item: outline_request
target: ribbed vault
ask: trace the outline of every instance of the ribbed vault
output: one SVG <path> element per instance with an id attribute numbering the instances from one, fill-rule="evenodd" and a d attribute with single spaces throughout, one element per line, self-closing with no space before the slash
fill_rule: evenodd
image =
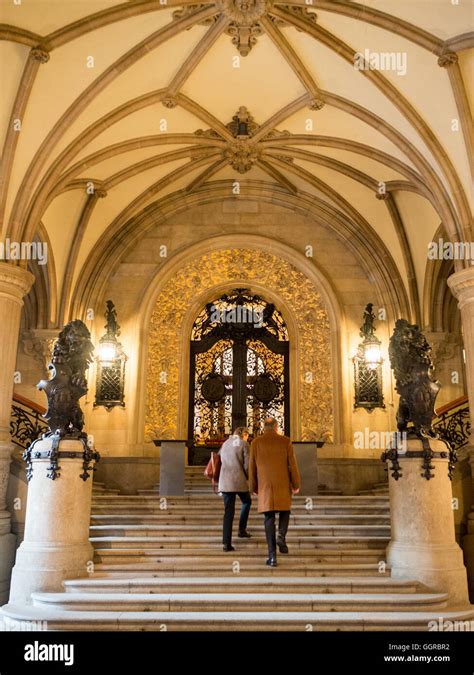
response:
<path id="1" fill-rule="evenodd" d="M 41 323 L 60 324 L 82 307 L 88 293 L 94 294 L 117 260 L 154 218 L 205 199 L 231 193 L 237 181 L 241 196 L 276 199 L 328 222 L 368 262 L 388 287 L 399 284 L 397 304 L 418 321 L 431 314 L 437 286 L 427 271 L 426 246 L 441 226 L 451 241 L 472 239 L 470 173 L 473 152 L 469 73 L 472 62 L 473 35 L 467 32 L 470 7 L 432 0 L 429 13 L 424 2 L 377 0 L 362 4 L 348 1 L 217 0 L 213 2 L 96 0 L 89 2 L 50 2 L 46 13 L 39 3 L 1 4 L 1 57 L 6 60 L 5 110 L 0 125 L 3 147 L 0 204 L 3 238 L 31 240 L 43 231 L 50 243 L 49 281 L 37 293 L 49 295 L 49 310 L 41 309 Z M 358 55 L 368 52 L 406 54 L 406 72 L 356 67 Z"/>

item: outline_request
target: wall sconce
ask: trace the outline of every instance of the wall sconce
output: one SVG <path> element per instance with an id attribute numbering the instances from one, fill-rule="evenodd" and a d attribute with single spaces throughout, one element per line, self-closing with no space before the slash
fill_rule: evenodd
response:
<path id="1" fill-rule="evenodd" d="M 355 403 L 354 408 L 362 407 L 370 411 L 377 407 L 385 408 L 383 397 L 382 370 L 381 342 L 375 335 L 373 306 L 370 302 L 365 308 L 364 317 L 364 322 L 360 329 L 360 335 L 364 340 L 359 344 L 357 354 L 353 357 L 354 369 Z"/>
<path id="2" fill-rule="evenodd" d="M 120 335 L 120 327 L 118 323 L 114 302 L 107 300 L 105 316 L 107 322 L 105 335 L 99 341 L 97 364 L 96 395 L 94 407 L 103 406 L 110 410 L 115 406 L 125 406 L 124 395 L 125 363 L 127 359 L 121 344 L 116 338 Z"/>

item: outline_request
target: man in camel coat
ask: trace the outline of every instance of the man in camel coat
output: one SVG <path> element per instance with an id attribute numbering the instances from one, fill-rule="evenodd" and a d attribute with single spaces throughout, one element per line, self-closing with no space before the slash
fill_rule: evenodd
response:
<path id="1" fill-rule="evenodd" d="M 276 553 L 277 543 L 281 553 L 288 553 L 288 548 L 286 544 L 286 535 L 288 528 L 291 510 L 292 494 L 298 494 L 300 487 L 300 476 L 293 447 L 290 438 L 279 434 L 277 421 L 273 418 L 267 418 L 264 424 L 264 433 L 252 441 L 251 448 L 249 470 L 250 491 L 258 496 L 258 513 L 264 513 L 265 530 L 269 553 L 269 557 L 266 564 L 273 567 L 277 566 Z M 275 513 L 279 512 L 278 538 L 275 531 Z"/>

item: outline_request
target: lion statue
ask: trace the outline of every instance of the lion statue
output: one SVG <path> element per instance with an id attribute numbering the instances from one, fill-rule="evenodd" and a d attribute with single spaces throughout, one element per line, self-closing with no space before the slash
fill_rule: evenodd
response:
<path id="1" fill-rule="evenodd" d="M 434 379 L 433 374 L 434 369 L 431 357 L 431 347 L 417 325 L 411 324 L 406 319 L 398 319 L 389 345 L 389 357 L 396 381 L 396 391 L 401 395 L 397 415 L 398 430 L 410 432 L 419 437 L 426 436 L 435 436 L 432 426 L 432 421 L 435 415 L 434 408 L 436 398 L 441 387 L 440 383 Z"/>
<path id="2" fill-rule="evenodd" d="M 61 437 L 68 436 L 77 437 L 81 435 L 84 424 L 84 417 L 78 402 L 80 398 L 86 394 L 88 389 L 85 374 L 87 369 L 92 361 L 92 353 L 94 349 L 89 331 L 83 322 L 79 320 L 74 320 L 67 324 L 61 332 L 53 350 L 52 361 L 49 367 L 52 375 L 50 381 L 42 380 L 38 385 L 38 389 L 45 391 L 48 401 L 48 408 L 44 416 L 48 423 L 51 434 L 57 434 Z"/>

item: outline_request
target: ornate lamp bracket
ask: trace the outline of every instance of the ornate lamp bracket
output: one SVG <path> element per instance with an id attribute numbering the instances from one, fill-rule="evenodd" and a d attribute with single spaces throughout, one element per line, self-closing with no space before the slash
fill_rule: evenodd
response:
<path id="1" fill-rule="evenodd" d="M 368 303 L 364 312 L 364 322 L 360 329 L 360 336 L 364 340 L 359 344 L 357 354 L 353 357 L 355 397 L 354 408 L 364 408 L 370 412 L 376 408 L 385 408 L 383 393 L 382 366 L 383 360 L 380 354 L 381 341 L 375 336 L 373 305 Z"/>
<path id="2" fill-rule="evenodd" d="M 120 334 L 120 327 L 117 321 L 117 316 L 114 304 L 110 299 L 106 303 L 106 332 L 99 342 L 99 353 L 97 359 L 96 398 L 93 407 L 103 406 L 109 411 L 116 406 L 125 407 L 124 396 L 125 368 L 127 357 L 124 352 L 122 345 L 117 339 Z"/>

